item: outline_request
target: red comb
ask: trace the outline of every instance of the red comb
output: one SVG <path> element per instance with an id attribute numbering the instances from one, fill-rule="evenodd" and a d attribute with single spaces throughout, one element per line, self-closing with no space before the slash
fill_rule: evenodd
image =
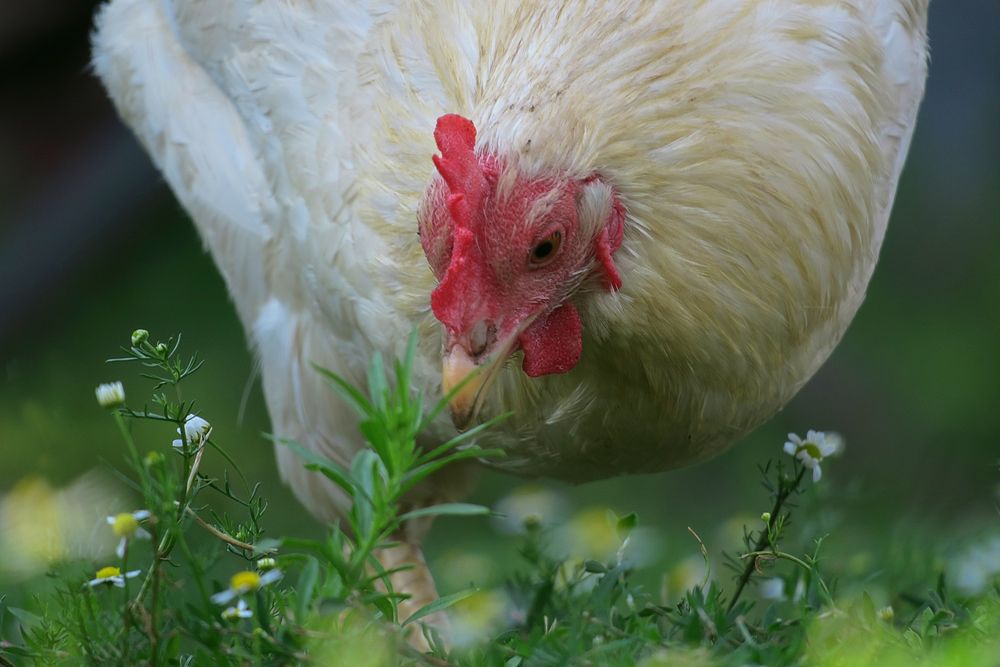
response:
<path id="1" fill-rule="evenodd" d="M 482 169 L 474 151 L 476 131 L 472 121 L 452 113 L 438 118 L 434 134 L 435 140 L 441 155 L 433 155 L 433 162 L 448 187 L 447 207 L 454 223 L 452 255 L 446 273 L 431 295 L 432 309 L 438 319 L 454 330 L 465 326 L 463 305 L 465 301 L 462 297 L 470 285 L 477 284 L 476 278 L 484 263 L 476 260 L 477 248 L 475 243 L 473 226 L 478 219 L 487 185 Z"/>
<path id="2" fill-rule="evenodd" d="M 441 116 L 437 121 L 433 137 L 442 155 L 431 158 L 450 190 L 447 205 L 456 227 L 469 228 L 481 204 L 485 187 L 485 180 L 474 152 L 476 135 L 476 130 L 472 121 L 455 114 Z"/>

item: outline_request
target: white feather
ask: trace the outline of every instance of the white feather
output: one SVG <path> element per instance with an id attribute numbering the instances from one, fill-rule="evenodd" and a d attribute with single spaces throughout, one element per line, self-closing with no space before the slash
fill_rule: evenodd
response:
<path id="1" fill-rule="evenodd" d="M 110 0 L 96 20 L 94 65 L 127 123 L 132 126 L 197 225 L 223 274 L 260 357 L 265 393 L 276 432 L 347 462 L 362 444 L 348 409 L 330 394 L 310 365 L 315 362 L 359 382 L 370 354 L 399 355 L 411 327 L 421 330 L 417 383 L 431 397 L 439 394 L 440 337 L 428 307 L 433 281 L 416 236 L 416 212 L 433 173 L 433 122 L 443 113 L 467 114 L 480 129 L 479 148 L 512 157 L 527 172 L 600 173 L 617 187 L 628 209 L 624 244 L 614 257 L 625 282 L 621 292 L 586 291 L 577 300 L 585 325 L 584 357 L 570 374 L 529 380 L 510 363 L 487 410 L 515 409 L 518 415 L 489 438 L 510 452 L 507 464 L 521 472 L 579 479 L 677 466 L 714 455 L 778 410 L 818 368 L 840 338 L 861 302 L 881 244 L 926 77 L 926 0 L 628 0 L 614 3 L 429 0 L 284 2 L 167 0 Z M 334 517 L 343 499 L 286 453 L 278 453 L 282 470 L 304 502 L 322 517 Z M 427 498 L 459 495 L 464 472 L 422 490 Z M 451 426 L 439 419 L 428 438 L 446 437 Z"/>

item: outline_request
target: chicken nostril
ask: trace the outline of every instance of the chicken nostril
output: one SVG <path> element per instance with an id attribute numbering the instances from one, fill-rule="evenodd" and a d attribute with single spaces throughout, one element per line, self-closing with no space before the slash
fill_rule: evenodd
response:
<path id="1" fill-rule="evenodd" d="M 493 324 L 489 323 L 485 320 L 480 320 L 471 329 L 468 336 L 469 344 L 469 353 L 473 356 L 479 356 L 485 351 L 491 341 L 495 336 L 495 328 Z"/>

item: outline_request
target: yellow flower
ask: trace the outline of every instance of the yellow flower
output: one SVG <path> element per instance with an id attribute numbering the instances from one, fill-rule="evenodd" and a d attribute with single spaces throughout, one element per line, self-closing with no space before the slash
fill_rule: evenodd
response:
<path id="1" fill-rule="evenodd" d="M 116 550 L 116 555 L 120 558 L 124 558 L 125 550 L 129 539 L 151 539 L 150 533 L 140 526 L 140 522 L 150 517 L 151 513 L 146 510 L 139 510 L 131 513 L 121 513 L 106 518 L 107 523 L 111 526 L 114 533 L 120 540 Z"/>
<path id="2" fill-rule="evenodd" d="M 66 558 L 83 559 L 104 558 L 115 543 L 109 544 L 109 532 L 93 529 L 105 519 L 101 508 L 117 506 L 122 501 L 108 477 L 99 471 L 91 471 L 62 488 L 54 488 L 41 478 L 32 476 L 16 482 L 6 494 L 0 494 L 0 553 L 4 554 L 0 562 L 0 579 L 6 583 L 34 576 L 47 570 L 55 563 Z"/>
<path id="3" fill-rule="evenodd" d="M 255 591 L 280 579 L 282 575 L 281 570 L 272 569 L 262 574 L 251 571 L 244 571 L 238 572 L 231 577 L 229 588 L 212 596 L 211 600 L 217 604 L 227 604 L 234 598 Z"/>
<path id="4" fill-rule="evenodd" d="M 98 570 L 94 579 L 91 580 L 86 584 L 93 587 L 106 584 L 121 588 L 125 587 L 125 579 L 129 578 L 133 578 L 139 575 L 140 570 L 135 570 L 127 572 L 123 574 L 119 568 L 114 566 L 107 566 Z"/>
<path id="5" fill-rule="evenodd" d="M 557 535 L 569 555 L 585 559 L 596 559 L 601 560 L 609 558 L 616 552 L 621 543 L 607 509 L 602 507 L 590 507 L 579 511 Z"/>
<path id="6" fill-rule="evenodd" d="M 505 620 L 513 605 L 505 592 L 499 590 L 481 590 L 460 601 L 453 607 L 449 616 L 451 623 L 451 640 L 458 645 L 469 645 L 482 640 L 504 624 Z"/>

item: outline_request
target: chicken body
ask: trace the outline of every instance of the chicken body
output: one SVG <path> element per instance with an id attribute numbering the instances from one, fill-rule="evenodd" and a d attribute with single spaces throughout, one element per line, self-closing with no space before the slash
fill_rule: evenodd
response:
<path id="1" fill-rule="evenodd" d="M 274 430 L 346 464 L 363 445 L 351 413 L 310 367 L 314 362 L 360 384 L 371 354 L 400 355 L 411 328 L 420 331 L 415 388 L 440 397 L 443 333 L 429 302 L 437 281 L 420 244 L 417 217 L 437 176 L 433 130 L 442 114 L 458 113 L 475 123 L 475 152 L 510 164 L 522 177 L 602 178 L 614 188 L 627 215 L 613 259 L 621 289 L 609 289 L 584 269 L 569 297 L 582 322 L 582 352 L 570 371 L 529 378 L 518 363 L 507 363 L 483 402 L 480 417 L 511 410 L 515 415 L 481 441 L 509 453 L 498 464 L 516 472 L 577 481 L 672 468 L 714 456 L 779 410 L 823 363 L 856 313 L 875 265 L 925 83 L 927 0 L 679 0 L 610 2 L 481 0 L 257 2 L 250 0 L 111 0 L 97 16 L 94 65 L 123 117 L 136 133 L 197 225 L 226 282 L 259 362 Z M 291 452 L 277 451 L 281 472 L 306 506 L 320 518 L 335 519 L 345 500 L 323 477 L 305 471 Z M 461 496 L 468 472 L 460 469 L 433 480 L 413 496 L 415 506 Z M 451 436 L 455 428 L 444 415 L 425 434 L 430 444 Z"/>

